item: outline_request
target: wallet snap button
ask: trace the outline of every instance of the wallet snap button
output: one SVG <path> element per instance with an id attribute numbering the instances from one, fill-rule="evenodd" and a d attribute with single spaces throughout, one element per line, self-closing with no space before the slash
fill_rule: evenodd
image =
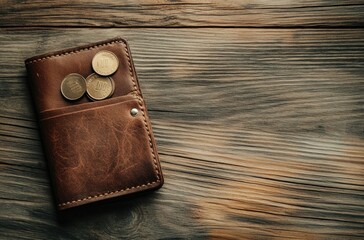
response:
<path id="1" fill-rule="evenodd" d="M 130 113 L 134 118 L 138 113 L 138 109 L 134 108 L 133 107 L 130 111 Z"/>

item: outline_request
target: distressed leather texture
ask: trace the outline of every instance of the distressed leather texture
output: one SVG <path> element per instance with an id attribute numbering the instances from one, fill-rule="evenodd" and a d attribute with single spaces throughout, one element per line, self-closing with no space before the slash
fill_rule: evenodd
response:
<path id="1" fill-rule="evenodd" d="M 139 85 L 129 48 L 126 41 L 121 38 L 113 39 L 84 46 L 46 54 L 30 58 L 25 61 L 30 85 L 38 117 L 42 140 L 50 172 L 57 208 L 61 210 L 101 200 L 130 194 L 146 190 L 159 188 L 164 184 L 156 145 L 146 107 Z M 86 78 L 89 74 L 93 73 L 91 63 L 93 57 L 99 50 L 109 50 L 116 54 L 119 60 L 119 69 L 111 76 L 115 82 L 115 91 L 112 98 L 96 102 L 92 102 L 85 96 L 79 100 L 72 102 L 66 100 L 61 96 L 60 85 L 64 77 L 71 73 L 78 73 Z M 134 118 L 130 113 L 131 108 L 137 108 L 139 112 Z"/>

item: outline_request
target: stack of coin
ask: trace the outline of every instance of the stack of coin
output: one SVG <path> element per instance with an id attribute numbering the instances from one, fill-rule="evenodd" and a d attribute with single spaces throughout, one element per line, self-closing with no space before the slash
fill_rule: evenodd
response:
<path id="1" fill-rule="evenodd" d="M 63 80 L 61 84 L 61 92 L 64 97 L 69 100 L 76 100 L 81 98 L 86 92 L 88 97 L 92 100 L 96 101 L 101 100 L 108 98 L 112 96 L 115 90 L 115 83 L 111 76 L 113 74 L 117 71 L 119 65 L 119 61 L 116 55 L 110 51 L 102 50 L 95 54 L 92 60 L 92 67 L 95 73 L 90 74 L 86 79 L 82 76 L 76 73 L 68 74 Z"/>

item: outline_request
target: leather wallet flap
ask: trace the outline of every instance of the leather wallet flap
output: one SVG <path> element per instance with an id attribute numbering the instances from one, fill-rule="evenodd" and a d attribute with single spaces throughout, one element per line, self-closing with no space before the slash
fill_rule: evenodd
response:
<path id="1" fill-rule="evenodd" d="M 56 196 L 59 208 L 67 207 L 84 202 L 96 201 L 112 195 L 121 195 L 125 192 L 131 192 L 161 185 L 156 156 L 152 147 L 153 143 L 147 130 L 143 116 L 144 107 L 141 99 L 135 99 L 123 102 L 119 102 L 75 112 L 65 113 L 41 120 L 42 130 L 42 138 L 52 140 L 46 143 L 47 154 L 51 172 L 55 173 Z M 137 109 L 139 113 L 135 117 L 130 114 L 131 109 Z"/>

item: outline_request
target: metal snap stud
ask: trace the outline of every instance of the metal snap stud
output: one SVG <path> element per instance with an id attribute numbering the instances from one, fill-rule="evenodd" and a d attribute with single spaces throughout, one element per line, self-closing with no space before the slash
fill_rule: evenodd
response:
<path id="1" fill-rule="evenodd" d="M 138 109 L 134 108 L 132 108 L 130 112 L 130 113 L 134 118 L 138 113 Z"/>

